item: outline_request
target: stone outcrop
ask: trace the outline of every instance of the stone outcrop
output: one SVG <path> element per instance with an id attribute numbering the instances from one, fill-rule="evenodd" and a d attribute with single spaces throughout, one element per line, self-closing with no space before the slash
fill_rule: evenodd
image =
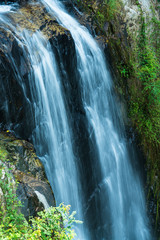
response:
<path id="1" fill-rule="evenodd" d="M 27 28 L 31 35 L 36 31 L 41 31 L 51 44 L 53 48 L 58 62 L 60 59 L 59 52 L 61 52 L 62 57 L 67 59 L 67 52 L 73 56 L 74 46 L 71 36 L 68 30 L 59 25 L 55 18 L 50 16 L 42 5 L 38 3 L 31 4 L 22 5 L 14 14 L 6 15 L 5 20 L 0 28 L 0 81 L 1 85 L 0 92 L 1 97 L 0 102 L 0 120 L 1 128 L 6 129 L 11 128 L 23 139 L 28 139 L 34 126 L 34 119 L 32 111 L 31 97 L 28 79 L 32 69 L 31 70 L 30 62 L 27 55 L 27 49 L 23 43 L 23 39 L 20 37 Z"/>
<path id="2" fill-rule="evenodd" d="M 16 192 L 18 197 L 21 201 L 23 206 L 21 210 L 24 215 L 27 219 L 31 216 L 36 216 L 37 212 L 42 210 L 50 206 L 55 206 L 55 200 L 52 191 L 45 174 L 44 169 L 42 164 L 35 154 L 32 144 L 24 140 L 16 139 L 11 133 L 7 132 L 0 132 L 0 153 L 1 167 L 5 165 L 5 171 L 11 173 L 13 183 L 18 180 L 18 186 Z M 3 197 L 3 194 L 0 195 Z"/>

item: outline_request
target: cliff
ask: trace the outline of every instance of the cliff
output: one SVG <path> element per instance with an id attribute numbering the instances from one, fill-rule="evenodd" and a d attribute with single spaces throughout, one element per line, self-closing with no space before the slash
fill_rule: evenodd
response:
<path id="1" fill-rule="evenodd" d="M 85 19 L 84 23 L 96 38 L 101 40 L 101 44 L 115 76 L 115 87 L 120 99 L 127 110 L 127 118 L 125 117 L 126 130 L 130 140 L 136 143 L 144 154 L 146 159 L 144 170 L 147 175 L 146 187 L 147 205 L 152 225 L 156 232 L 160 235 L 160 155 L 160 140 L 159 136 L 160 128 L 160 91 L 159 93 L 160 79 L 159 75 L 160 67 L 159 61 L 160 53 L 160 45 L 159 38 L 160 34 L 159 1 L 140 0 L 136 1 L 132 0 L 110 0 L 106 1 L 94 0 L 85 1 L 79 0 L 80 1 L 73 0 L 72 3 L 84 14 L 75 14 L 75 16 L 81 19 Z"/>
<path id="2" fill-rule="evenodd" d="M 1 180 L 13 183 L 12 186 L 17 195 L 23 206 L 22 205 L 21 211 L 24 215 L 27 220 L 31 216 L 37 216 L 38 211 L 41 211 L 50 206 L 55 206 L 55 200 L 51 189 L 46 177 L 43 166 L 39 159 L 37 157 L 34 151 L 32 144 L 24 140 L 21 140 L 14 137 L 13 134 L 8 131 L 6 132 L 0 132 L 0 168 L 3 172 L 3 176 L 1 176 Z M 5 202 L 3 199 L 9 189 L 4 189 L 3 183 L 0 183 L 0 190 L 1 206 L 4 213 L 5 211 Z M 19 182 L 16 190 L 16 187 L 15 181 Z M 8 179 L 10 174 L 10 180 Z M 42 198 L 39 196 L 43 196 Z"/>
<path id="3" fill-rule="evenodd" d="M 31 36 L 36 31 L 41 30 L 57 53 L 57 59 L 58 57 L 58 48 L 67 48 L 69 52 L 73 47 L 73 43 L 69 32 L 58 24 L 57 20 L 50 17 L 46 12 L 44 7 L 37 3 L 31 5 L 27 4 L 27 1 L 23 1 L 18 11 L 11 15 L 6 15 L 6 22 L 2 22 L 0 29 L 0 81 L 1 85 L 0 92 L 1 97 L 0 102 L 0 166 L 1 170 L 5 167 L 6 175 L 10 173 L 13 183 L 18 180 L 18 185 L 16 193 L 23 206 L 20 210 L 28 220 L 30 216 L 37 216 L 38 212 L 50 206 L 55 206 L 55 201 L 53 193 L 49 184 L 42 164 L 36 155 L 33 145 L 28 141 L 35 125 L 34 118 L 32 112 L 32 104 L 30 100 L 31 96 L 28 84 L 28 78 L 31 73 L 31 68 L 29 60 L 25 54 L 23 40 L 18 37 L 15 32 L 21 32 L 25 29 L 29 30 Z M 0 196 L 2 199 L 4 194 L 0 187 Z M 16 134 L 16 136 L 6 129 L 12 129 Z"/>
<path id="4" fill-rule="evenodd" d="M 153 227 L 157 231 L 159 236 L 160 230 L 160 170 L 160 141 L 159 137 L 160 125 L 160 92 L 159 88 L 160 80 L 159 74 L 160 68 L 159 64 L 160 50 L 159 34 L 160 29 L 159 12 L 159 5 L 158 1 L 140 0 L 109 0 L 105 1 L 101 0 L 70 0 L 64 2 L 69 11 L 83 24 L 84 24 L 95 37 L 103 49 L 111 65 L 115 79 L 115 87 L 117 94 L 127 109 L 126 127 L 130 140 L 136 143 L 143 152 L 146 158 L 145 169 L 147 173 L 146 193 L 148 200 L 148 209 L 150 213 Z M 30 139 L 31 132 L 34 128 L 35 124 L 31 109 L 30 92 L 27 83 L 27 79 L 31 69 L 30 65 L 23 53 L 22 49 L 25 45 L 17 43 L 18 36 L 15 35 L 14 29 L 10 29 L 7 25 L 6 29 L 0 26 L 0 80 L 1 84 L 0 93 L 1 97 L 0 102 L 0 119 L 1 127 L 5 130 L 9 128 L 16 132 L 18 136 L 24 139 Z M 82 133 L 85 127 L 84 120 L 84 112 L 81 107 L 80 93 L 78 83 L 75 83 L 74 78 L 75 73 L 72 69 L 76 65 L 75 52 L 75 47 L 71 36 L 67 29 L 62 28 L 55 19 L 51 19 L 45 8 L 37 3 L 30 5 L 26 4 L 27 1 L 23 1 L 23 4 L 17 12 L 11 17 L 16 31 L 22 32 L 26 27 L 30 32 L 31 36 L 36 30 L 41 30 L 52 46 L 56 55 L 57 61 L 63 58 L 64 65 L 61 69 L 62 78 L 67 75 L 68 82 L 63 82 L 63 86 L 66 95 L 70 95 L 68 106 L 73 115 L 77 115 L 73 124 L 82 126 Z M 18 178 L 25 184 L 23 181 L 32 181 L 32 177 L 26 178 L 18 172 Z M 18 82 L 17 75 L 20 75 L 23 83 Z M 15 59 L 14 65 L 11 56 Z M 77 134 L 81 135 L 78 128 Z M 15 71 L 15 65 L 19 67 Z M 74 7 L 75 5 L 81 12 Z"/>

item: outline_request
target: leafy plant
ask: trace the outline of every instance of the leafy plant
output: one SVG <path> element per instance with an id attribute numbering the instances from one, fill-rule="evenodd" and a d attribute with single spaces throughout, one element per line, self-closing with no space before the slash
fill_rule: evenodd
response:
<path id="1" fill-rule="evenodd" d="M 160 190 L 160 156 L 159 152 L 160 144 L 160 137 L 159 133 L 160 129 L 160 59 L 160 45 L 159 41 L 160 31 L 159 29 L 160 23 L 154 16 L 150 21 L 146 22 L 144 18 L 142 13 L 141 23 L 141 27 L 138 35 L 136 48 L 134 50 L 132 54 L 134 54 L 134 60 L 132 63 L 133 68 L 132 77 L 134 81 L 130 86 L 130 94 L 131 98 L 130 105 L 130 116 L 136 129 L 139 134 L 144 151 L 146 154 L 148 159 L 147 162 L 147 177 L 148 185 L 150 190 L 148 195 L 152 194 L 154 198 L 157 203 L 155 220 L 157 224 L 159 220 L 160 198 L 159 194 Z"/>
<path id="2" fill-rule="evenodd" d="M 74 216 L 76 212 L 73 212 L 70 216 L 69 211 L 70 207 L 62 204 L 58 207 L 51 207 L 48 209 L 38 213 L 38 216 L 35 218 L 30 218 L 29 222 L 27 222 L 24 216 L 20 211 L 21 204 L 16 195 L 16 189 L 17 183 L 13 179 L 6 166 L 3 163 L 0 168 L 0 198 L 1 202 L 0 209 L 0 239 L 5 240 L 15 240 L 19 239 L 26 240 L 37 240 L 35 239 L 44 240 L 48 240 L 52 239 L 59 240 L 70 240 L 74 238 L 75 234 L 74 230 L 72 228 L 73 223 L 78 223 L 81 221 L 76 221 Z"/>

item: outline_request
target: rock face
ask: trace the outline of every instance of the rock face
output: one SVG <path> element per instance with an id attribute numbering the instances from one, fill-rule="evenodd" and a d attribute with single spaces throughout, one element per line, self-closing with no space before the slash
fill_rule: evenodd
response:
<path id="1" fill-rule="evenodd" d="M 64 65 L 60 69 L 61 74 L 67 76 L 68 80 L 68 83 L 64 81 L 63 83 L 66 94 L 70 94 L 72 88 L 76 89 L 75 90 L 71 97 L 71 100 L 68 104 L 72 111 L 77 111 L 71 108 L 77 109 L 77 97 L 79 94 L 76 83 L 74 81 L 74 72 L 71 70 L 76 63 L 74 43 L 68 30 L 60 26 L 54 17 L 50 17 L 45 8 L 40 3 L 28 4 L 29 1 L 22 1 L 26 4 L 20 4 L 20 8 L 13 14 L 5 16 L 5 20 L 0 28 L 0 82 L 1 86 L 0 91 L 0 128 L 4 130 L 9 129 L 13 131 L 22 139 L 29 139 L 35 126 L 32 99 L 29 86 L 29 77 L 32 71 L 32 67 L 27 54 L 27 50 L 20 36 L 24 33 L 27 28 L 31 35 L 35 32 L 40 30 L 50 43 L 54 51 L 57 62 L 63 61 Z M 24 140 L 17 139 L 9 133 L 0 132 L 0 151 L 2 151 L 7 169 L 12 165 L 12 173 L 15 179 L 17 179 L 19 183 L 17 193 L 24 206 L 22 211 L 27 219 L 30 215 L 35 216 L 37 212 L 49 206 L 54 206 L 55 202 L 52 191 L 47 181 L 45 173 L 42 165 L 35 153 L 32 144 Z M 76 101 L 73 108 L 72 101 Z"/>
<path id="2" fill-rule="evenodd" d="M 85 129 L 85 115 L 82 107 L 79 84 L 74 81 L 76 73 L 74 70 L 76 64 L 75 49 L 73 41 L 69 32 L 58 24 L 56 19 L 50 17 L 45 8 L 36 2 L 32 5 L 28 5 L 27 1 L 17 1 L 21 6 L 18 12 L 9 17 L 16 31 L 7 26 L 8 17 L 6 23 L 6 28 L 0 27 L 0 82 L 1 86 L 0 91 L 0 122 L 1 128 L 14 130 L 22 139 L 30 139 L 31 133 L 35 126 L 32 110 L 31 96 L 28 85 L 28 77 L 32 69 L 29 62 L 23 51 L 24 46 L 23 43 L 15 33 L 17 30 L 20 33 L 27 29 L 31 32 L 31 36 L 35 31 L 40 30 L 50 42 L 55 53 L 58 63 L 63 62 L 63 66 L 59 64 L 62 79 L 68 79 L 63 82 L 64 93 L 69 96 L 67 105 L 73 117 L 73 128 L 78 139 L 79 155 L 81 159 L 85 159 L 90 148 L 87 144 L 88 135 L 85 142 L 84 136 L 87 131 Z M 152 1 L 158 9 L 158 1 L 140 0 L 123 0 L 123 5 L 119 5 L 119 10 L 115 16 L 109 14 L 110 9 L 108 5 L 109 1 L 95 0 L 90 0 L 86 1 L 80 0 L 63 0 L 64 3 L 71 13 L 75 15 L 89 30 L 93 34 L 95 34 L 97 39 L 101 44 L 118 80 L 116 82 L 116 89 L 119 95 L 125 98 L 130 105 L 131 100 L 131 96 L 129 92 L 132 84 L 138 85 L 141 87 L 139 82 L 135 78 L 131 77 L 132 67 L 130 63 L 130 58 L 135 45 L 134 39 L 137 35 L 140 25 L 142 11 L 146 18 L 151 14 L 149 5 Z M 24 149 L 26 145 L 31 146 L 28 142 L 16 140 L 9 140 L 5 150 L 13 156 L 12 160 L 15 166 L 14 174 L 20 183 L 17 191 L 25 206 L 24 212 L 27 218 L 31 214 L 36 214 L 35 207 L 40 210 L 43 206 L 49 204 L 49 198 L 46 202 L 43 196 L 47 187 L 43 177 L 44 172 L 39 165 L 40 163 L 35 156 L 34 165 L 30 160 L 34 156 L 27 157 Z M 82 11 L 86 11 L 86 14 L 82 14 L 73 7 L 72 2 L 78 6 Z M 157 209 L 153 199 L 154 210 L 156 213 Z M 127 120 L 128 128 L 132 127 Z M 11 145 L 15 141 L 16 146 Z M 158 17 L 158 10 L 155 13 Z M 6 142 L 2 138 L 1 142 Z M 85 148 L 85 153 L 81 150 Z M 119 0 L 115 1 L 118 5 Z M 17 155 L 13 153 L 18 151 Z M 42 185 L 44 190 L 41 191 Z M 27 208 L 30 204 L 30 209 Z M 132 139 L 132 132 L 130 136 Z M 17 41 L 20 40 L 21 44 Z"/>
<path id="3" fill-rule="evenodd" d="M 1 165 L 5 164 L 6 171 L 10 172 L 13 176 L 13 182 L 15 178 L 19 184 L 16 192 L 18 197 L 21 201 L 23 206 L 21 210 L 24 215 L 27 219 L 31 216 L 36 216 L 37 212 L 42 210 L 50 206 L 55 206 L 55 200 L 50 186 L 47 180 L 42 163 L 40 161 L 37 157 L 34 151 L 32 144 L 26 141 L 17 139 L 10 133 L 0 132 L 0 155 Z M 10 169 L 11 167 L 11 173 L 9 169 Z"/>
<path id="4" fill-rule="evenodd" d="M 79 153 L 81 154 L 85 162 L 85 157 L 90 151 L 88 144 L 88 137 L 86 133 L 87 132 L 86 119 L 82 105 L 80 86 L 79 87 L 80 81 L 76 81 L 78 73 L 76 69 L 77 60 L 76 58 L 74 42 L 68 30 L 60 26 L 57 22 L 55 18 L 50 16 L 44 7 L 37 3 L 31 5 L 27 4 L 25 6 L 21 6 L 20 9 L 13 14 L 9 15 L 6 22 L 9 21 L 9 28 L 6 23 L 6 28 L 0 29 L 0 84 L 1 82 L 0 94 L 3 98 L 0 98 L 0 120 L 1 128 L 5 130 L 10 129 L 14 131 L 21 139 L 26 139 L 30 141 L 32 133 L 37 124 L 34 121 L 34 112 L 31 93 L 30 94 L 29 79 L 30 74 L 32 71 L 32 66 L 30 66 L 30 60 L 28 59 L 27 50 L 23 44 L 23 42 L 19 35 L 28 29 L 32 35 L 35 31 L 39 30 L 43 33 L 50 43 L 56 58 L 61 77 L 67 108 L 70 112 L 71 116 L 71 123 L 75 133 Z M 71 8 L 72 6 L 71 1 L 66 1 L 66 6 Z M 25 54 L 23 50 L 26 50 L 26 56 Z M 20 34 L 16 34 L 17 30 Z M 80 145 L 84 145 L 81 149 Z M 82 152 L 82 148 L 86 150 Z M 83 137 L 85 134 L 85 141 Z"/>
<path id="5" fill-rule="evenodd" d="M 160 49 L 158 44 L 156 45 L 157 39 L 159 39 L 160 31 L 159 32 L 160 16 L 159 7 L 160 3 L 159 0 L 118 0 L 112 1 L 90 0 L 86 1 L 80 0 L 71 0 L 87 17 L 88 21 L 92 23 L 93 29 L 102 41 L 106 56 L 109 61 L 115 77 L 115 89 L 123 103 L 129 114 L 130 118 L 126 119 L 126 129 L 130 140 L 137 145 L 140 150 L 145 156 L 145 164 L 142 171 L 147 174 L 146 187 L 146 195 L 149 196 L 147 200 L 148 208 L 152 226 L 158 236 L 160 236 L 160 194 L 160 157 L 159 130 L 160 128 L 158 123 L 155 128 L 155 122 L 159 123 L 159 102 L 157 105 L 150 101 L 149 96 L 153 95 L 155 100 L 156 98 L 153 93 L 153 92 L 146 90 L 146 79 L 150 78 L 151 82 L 159 84 L 159 72 L 153 71 L 150 66 L 147 73 L 144 69 L 140 72 L 142 66 L 147 68 L 149 65 L 143 55 L 148 56 L 143 50 L 144 49 L 153 56 L 151 63 L 156 67 L 156 61 L 153 59 L 157 57 L 157 66 L 159 65 L 159 56 L 157 53 Z M 152 121 L 153 126 L 152 131 L 148 128 L 147 123 Z M 156 140 L 151 138 L 152 132 L 155 132 Z M 140 75 L 142 76 L 145 72 L 145 79 L 140 79 Z M 157 76 L 155 77 L 150 77 L 150 74 Z M 151 115 L 150 111 L 151 107 L 153 110 Z M 156 133 L 155 129 L 159 129 Z"/>
<path id="6" fill-rule="evenodd" d="M 32 71 L 32 66 L 30 66 L 29 60 L 23 51 L 25 47 L 19 36 L 26 29 L 30 30 L 31 36 L 36 30 L 41 30 L 50 42 L 57 61 L 61 76 L 66 102 L 67 110 L 70 112 L 72 128 L 76 137 L 74 140 L 77 146 L 76 153 L 83 162 L 90 158 L 89 166 L 96 158 L 95 154 L 91 152 L 94 146 L 94 143 L 89 144 L 88 140 L 89 138 L 87 129 L 88 127 L 86 117 L 83 108 L 80 85 L 80 81 L 76 81 L 75 79 L 79 79 L 76 65 L 77 63 L 74 43 L 70 34 L 67 30 L 58 25 L 55 19 L 50 17 L 46 12 L 45 8 L 38 4 L 22 6 L 17 14 L 17 11 L 13 17 L 9 16 L 12 20 L 12 24 L 7 25 L 5 29 L 0 29 L 0 36 L 2 35 L 0 43 L 1 54 L 0 57 L 0 81 L 2 88 L 0 88 L 0 95 L 4 97 L 0 101 L 0 121 L 3 129 L 11 129 L 22 139 L 29 139 L 32 132 L 35 127 L 34 116 L 32 112 L 33 103 L 32 102 L 28 84 L 30 72 Z M 49 204 L 49 200 L 45 201 L 43 197 L 45 194 L 44 188 L 40 191 L 43 185 L 41 179 L 37 181 L 34 177 L 38 177 L 37 175 L 40 169 L 32 164 L 28 166 L 28 160 L 25 160 L 26 153 L 22 159 L 18 154 L 19 161 L 15 161 L 16 169 L 15 174 L 20 184 L 17 191 L 25 206 L 23 213 L 27 216 L 36 214 L 34 205 L 39 211 L 42 207 L 41 201 L 45 205 Z M 93 188 L 90 177 L 92 169 L 86 167 L 85 175 L 84 179 L 88 180 L 89 183 L 86 187 L 85 180 L 83 185 L 87 190 L 89 196 L 92 192 Z M 27 175 L 31 168 L 33 170 L 34 176 Z M 12 25 L 15 27 L 15 31 L 10 29 Z M 72 4 L 69 5 L 71 11 Z M 15 34 L 18 30 L 20 34 Z M 94 155 L 92 159 L 89 156 Z M 66 1 L 66 5 L 68 8 L 68 4 Z M 8 147 L 10 151 L 10 143 Z M 38 198 L 42 200 L 38 202 Z"/>
<path id="7" fill-rule="evenodd" d="M 32 69 L 27 55 L 23 49 L 24 48 L 23 41 L 20 36 L 26 28 L 30 32 L 31 36 L 36 31 L 40 30 L 50 42 L 56 54 L 58 62 L 60 57 L 59 53 L 61 49 L 62 57 L 67 59 L 67 51 L 73 55 L 74 49 L 74 44 L 69 32 L 57 23 L 56 19 L 50 17 L 45 8 L 38 3 L 30 5 L 28 4 L 22 6 L 19 10 L 13 14 L 5 16 L 5 20 L 0 28 L 0 81 L 1 85 L 0 92 L 1 97 L 0 102 L 0 119 L 1 127 L 5 129 L 9 128 L 13 130 L 24 139 L 28 139 L 34 126 L 34 119 L 32 111 L 31 95 L 30 93 L 28 79 Z M 15 33 L 19 31 L 19 35 Z"/>

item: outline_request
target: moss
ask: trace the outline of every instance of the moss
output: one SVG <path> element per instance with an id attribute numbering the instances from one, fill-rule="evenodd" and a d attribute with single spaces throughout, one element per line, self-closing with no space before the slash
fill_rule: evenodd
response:
<path id="1" fill-rule="evenodd" d="M 32 144 L 24 140 L 20 140 L 15 138 L 9 131 L 5 132 L 1 132 L 0 135 L 0 159 L 4 161 L 8 160 L 9 165 L 14 165 L 17 169 L 25 173 L 25 174 L 29 174 L 40 180 L 42 180 L 46 179 L 45 176 L 44 169 L 42 164 L 36 155 Z"/>
<path id="2" fill-rule="evenodd" d="M 106 0 L 102 1 L 98 0 L 77 0 L 79 1 L 73 0 L 76 5 L 83 11 L 87 12 L 92 18 L 92 23 L 97 27 L 97 31 L 99 31 L 104 34 L 106 33 L 104 27 L 106 22 L 114 20 L 117 12 L 120 12 L 122 5 L 120 0 Z"/>
<path id="3" fill-rule="evenodd" d="M 159 133 L 160 129 L 160 79 L 159 73 L 160 71 L 159 56 L 157 46 L 152 38 L 149 42 L 150 33 L 148 31 L 150 23 L 146 23 L 142 16 L 141 22 L 141 26 L 137 41 L 137 47 L 134 53 L 135 57 L 135 61 L 133 63 L 133 71 L 132 75 L 136 77 L 138 84 L 136 85 L 131 84 L 130 93 L 131 97 L 130 106 L 130 116 L 135 127 L 139 134 L 140 138 L 141 144 L 147 157 L 147 180 L 149 188 L 149 192 L 148 196 L 154 195 L 155 202 L 157 203 L 156 218 L 156 225 L 160 218 L 159 214 L 160 208 L 159 209 L 160 198 L 159 194 L 160 190 L 160 155 L 159 151 L 160 147 L 160 137 Z M 152 26 L 152 34 L 158 30 L 153 24 Z"/>
<path id="4" fill-rule="evenodd" d="M 9 160 L 8 157 L 8 153 L 4 147 L 2 146 L 0 146 L 0 160 L 4 162 L 4 161 Z"/>
<path id="5" fill-rule="evenodd" d="M 18 31 L 22 31 L 27 28 L 30 32 L 31 30 L 31 34 L 36 31 L 39 30 L 41 30 L 45 37 L 48 39 L 52 38 L 54 33 L 54 37 L 55 36 L 66 34 L 67 31 L 69 35 L 69 33 L 68 30 L 61 26 L 60 26 L 56 20 L 56 19 L 51 18 L 49 14 L 48 15 L 44 7 L 37 3 L 33 4 L 35 5 L 25 5 L 25 7 L 21 7 L 18 13 L 17 11 L 14 15 L 10 16 L 13 20 L 13 22 L 15 22 Z"/>

